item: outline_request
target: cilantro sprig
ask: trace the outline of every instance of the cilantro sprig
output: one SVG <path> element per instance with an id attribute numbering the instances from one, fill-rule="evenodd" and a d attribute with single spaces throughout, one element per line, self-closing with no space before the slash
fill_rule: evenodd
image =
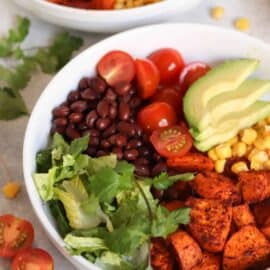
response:
<path id="1" fill-rule="evenodd" d="M 83 42 L 81 38 L 71 36 L 69 33 L 59 33 L 52 42 L 50 46 L 46 47 L 26 48 L 23 47 L 23 43 L 29 34 L 30 24 L 29 18 L 17 17 L 17 25 L 14 29 L 10 29 L 8 33 L 5 37 L 0 38 L 0 59 L 2 60 L 0 66 L 0 120 L 12 120 L 28 113 L 25 103 L 20 92 L 22 90 L 26 87 L 34 73 L 39 70 L 47 74 L 53 74 L 63 67 L 69 60 L 72 56 L 73 52 L 77 50 L 82 46 Z"/>

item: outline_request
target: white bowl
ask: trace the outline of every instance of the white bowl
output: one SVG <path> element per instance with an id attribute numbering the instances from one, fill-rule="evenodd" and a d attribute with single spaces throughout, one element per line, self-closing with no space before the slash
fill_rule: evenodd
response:
<path id="1" fill-rule="evenodd" d="M 62 254 L 63 253 L 79 270 L 93 270 L 97 268 L 81 257 L 72 257 L 68 255 L 64 248 L 64 243 L 57 231 L 53 220 L 46 206 L 39 197 L 32 178 L 32 173 L 35 172 L 35 156 L 38 150 L 46 146 L 48 139 L 51 122 L 51 112 L 53 108 L 65 100 L 69 92 L 76 87 L 80 79 L 84 76 L 94 75 L 97 61 L 107 52 L 114 49 L 121 49 L 126 51 L 135 57 L 142 57 L 146 56 L 151 52 L 159 48 L 170 47 L 177 49 L 181 52 L 187 62 L 199 60 L 204 61 L 211 64 L 228 59 L 248 57 L 260 59 L 261 63 L 260 69 L 258 75 L 262 78 L 270 78 L 270 46 L 256 39 L 240 33 L 211 26 L 186 24 L 165 24 L 145 27 L 129 31 L 116 35 L 101 42 L 89 48 L 74 59 L 59 72 L 49 84 L 44 91 L 38 101 L 33 111 L 29 121 L 25 136 L 23 155 L 23 164 L 25 183 L 27 188 L 28 194 L 35 212 L 50 238 Z"/>
<path id="2" fill-rule="evenodd" d="M 178 15 L 198 5 L 203 0 L 165 0 L 162 2 L 132 9 L 107 11 L 87 10 L 80 9 L 61 6 L 56 4 L 50 3 L 45 0 L 14 0 L 19 6 L 26 8 L 31 12 L 44 20 L 61 26 L 89 32 L 106 32 L 104 33 L 121 31 L 138 26 L 165 21 L 176 15 Z"/>

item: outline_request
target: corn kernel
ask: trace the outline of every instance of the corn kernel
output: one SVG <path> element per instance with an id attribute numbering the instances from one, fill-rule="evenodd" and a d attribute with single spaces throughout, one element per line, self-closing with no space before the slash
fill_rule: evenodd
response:
<path id="1" fill-rule="evenodd" d="M 270 170 L 270 160 L 266 160 L 268 161 L 264 162 L 263 167 L 265 168 L 263 169 Z"/>
<path id="2" fill-rule="evenodd" d="M 257 137 L 257 133 L 255 129 L 249 128 L 245 129 L 240 132 L 241 141 L 249 145 L 253 143 Z"/>
<path id="3" fill-rule="evenodd" d="M 218 173 L 223 173 L 224 171 L 225 166 L 226 162 L 226 160 L 224 159 L 222 160 L 217 160 L 215 163 L 215 171 Z"/>
<path id="4" fill-rule="evenodd" d="M 232 152 L 231 147 L 227 144 L 221 144 L 219 145 L 215 148 L 216 154 L 219 160 L 220 159 L 226 159 L 232 157 Z"/>
<path id="5" fill-rule="evenodd" d="M 244 171 L 248 171 L 248 167 L 246 163 L 242 161 L 240 161 L 235 163 L 234 163 L 231 168 L 231 171 L 236 174 L 237 174 Z"/>
<path id="6" fill-rule="evenodd" d="M 6 184 L 2 189 L 2 191 L 6 198 L 11 199 L 15 198 L 19 192 L 21 188 L 20 184 L 16 182 L 10 182 Z"/>
<path id="7" fill-rule="evenodd" d="M 262 150 L 266 150 L 270 149 L 270 135 L 268 135 L 266 136 L 257 138 L 254 142 L 254 145 L 257 149 Z"/>
<path id="8" fill-rule="evenodd" d="M 213 7 L 211 10 L 211 17 L 216 20 L 217 20 L 221 19 L 224 15 L 224 8 L 220 6 L 216 6 L 218 7 Z"/>
<path id="9" fill-rule="evenodd" d="M 246 144 L 242 142 L 237 142 L 239 143 L 234 144 L 232 148 L 232 155 L 238 157 L 242 157 L 246 154 L 247 150 L 247 146 Z"/>
<path id="10" fill-rule="evenodd" d="M 257 122 L 256 126 L 257 128 L 262 127 L 263 127 L 267 124 L 265 120 L 261 120 Z"/>
<path id="11" fill-rule="evenodd" d="M 215 161 L 219 159 L 218 158 L 215 150 L 214 148 L 208 151 L 208 156 L 211 160 Z"/>
<path id="12" fill-rule="evenodd" d="M 270 116 L 268 116 L 265 120 L 267 124 L 270 124 Z"/>
<path id="13" fill-rule="evenodd" d="M 236 136 L 232 138 L 226 142 L 228 145 L 232 145 L 237 143 L 238 141 L 238 136 Z"/>
<path id="14" fill-rule="evenodd" d="M 245 31 L 249 30 L 250 26 L 250 21 L 246 18 L 237 18 L 239 19 L 235 20 L 234 24 L 235 28 L 241 31 Z"/>
<path id="15" fill-rule="evenodd" d="M 265 151 L 259 150 L 255 148 L 250 152 L 250 153 L 248 157 L 249 161 L 251 161 L 252 163 L 252 161 L 256 162 L 263 163 L 268 160 L 268 156 L 266 152 Z"/>
<path id="16" fill-rule="evenodd" d="M 264 164 L 259 162 L 255 161 L 252 160 L 250 163 L 250 167 L 251 169 L 257 171 L 265 169 L 264 168 Z"/>

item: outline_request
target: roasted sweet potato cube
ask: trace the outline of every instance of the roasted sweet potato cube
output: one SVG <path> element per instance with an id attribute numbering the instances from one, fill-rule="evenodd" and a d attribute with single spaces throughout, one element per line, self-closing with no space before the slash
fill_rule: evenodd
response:
<path id="1" fill-rule="evenodd" d="M 270 216 L 270 199 L 268 199 L 262 202 L 258 203 L 257 203 L 251 206 L 252 211 L 254 215 L 256 222 L 259 227 L 263 226 Z"/>
<path id="2" fill-rule="evenodd" d="M 234 222 L 237 226 L 239 228 L 246 225 L 255 225 L 255 219 L 250 209 L 248 204 L 241 204 L 243 205 L 234 206 L 233 209 L 233 220 Z"/>
<path id="3" fill-rule="evenodd" d="M 243 172 L 239 173 L 239 180 L 241 184 L 242 194 L 243 200 L 248 203 L 253 203 L 260 202 L 270 197 L 270 172 L 265 172 L 261 171 L 255 172 L 251 171 L 253 172 Z"/>
<path id="4" fill-rule="evenodd" d="M 223 260 L 223 270 L 245 270 L 251 267 L 268 259 L 270 252 L 270 243 L 257 227 L 250 225 L 243 227 L 230 238 L 227 242 L 224 249 Z"/>
<path id="5" fill-rule="evenodd" d="M 201 264 L 193 268 L 192 270 L 220 270 L 221 266 L 221 259 L 219 255 L 214 254 L 206 252 L 203 253 L 203 258 Z"/>
<path id="6" fill-rule="evenodd" d="M 261 231 L 269 241 L 270 239 L 270 225 L 268 226 L 263 227 L 260 229 Z"/>
<path id="7" fill-rule="evenodd" d="M 198 244 L 187 232 L 179 230 L 168 237 L 168 241 L 169 241 L 173 249 L 179 265 L 179 269 L 184 270 L 190 270 L 201 263 L 203 255 L 201 250 Z"/>
<path id="8" fill-rule="evenodd" d="M 224 202 L 216 200 L 201 199 L 193 198 L 189 198 L 186 203 L 187 206 L 191 207 L 191 219 L 188 227 L 192 235 L 199 243 L 201 247 L 207 251 L 215 253 L 221 252 L 223 249 L 227 238 L 230 231 L 232 218 L 232 206 Z"/>
<path id="9" fill-rule="evenodd" d="M 201 197 L 208 199 L 212 199 L 226 201 L 231 202 L 236 204 L 241 202 L 241 195 L 237 187 L 230 178 L 224 176 L 218 173 L 212 172 L 199 173 L 191 183 L 193 190 Z"/>

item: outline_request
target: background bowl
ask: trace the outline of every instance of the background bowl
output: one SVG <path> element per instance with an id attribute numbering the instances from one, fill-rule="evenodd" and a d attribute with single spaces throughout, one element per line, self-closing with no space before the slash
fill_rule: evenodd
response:
<path id="1" fill-rule="evenodd" d="M 137 8 L 122 10 L 104 11 L 88 10 L 66 7 L 50 3 L 45 0 L 13 0 L 19 5 L 27 9 L 34 14 L 44 20 L 61 26 L 89 32 L 116 32 L 143 25 L 165 21 L 172 17 L 188 10 L 199 4 L 203 0 L 165 0 L 159 3 L 149 5 Z"/>
<path id="2" fill-rule="evenodd" d="M 59 250 L 80 270 L 93 270 L 97 268 L 81 257 L 72 257 L 68 255 L 64 248 L 64 243 L 57 231 L 53 220 L 46 206 L 40 199 L 34 184 L 31 173 L 35 172 L 35 156 L 38 150 L 39 150 L 47 145 L 51 123 L 51 112 L 53 108 L 65 100 L 69 92 L 76 87 L 80 79 L 84 76 L 94 75 L 96 64 L 101 57 L 107 52 L 114 49 L 121 49 L 126 51 L 135 57 L 144 57 L 154 50 L 165 47 L 171 47 L 179 50 L 183 55 L 186 62 L 200 60 L 212 64 L 228 59 L 246 57 L 256 58 L 261 60 L 261 64 L 258 76 L 262 78 L 270 78 L 270 46 L 258 40 L 237 32 L 223 29 L 211 26 L 186 24 L 165 24 L 159 25 L 144 27 L 122 33 L 107 39 L 89 48 L 75 58 L 58 73 L 45 89 L 38 101 L 33 111 L 29 121 L 25 136 L 23 155 L 23 165 L 25 182 L 28 194 L 35 212 L 47 233 L 50 238 Z"/>

